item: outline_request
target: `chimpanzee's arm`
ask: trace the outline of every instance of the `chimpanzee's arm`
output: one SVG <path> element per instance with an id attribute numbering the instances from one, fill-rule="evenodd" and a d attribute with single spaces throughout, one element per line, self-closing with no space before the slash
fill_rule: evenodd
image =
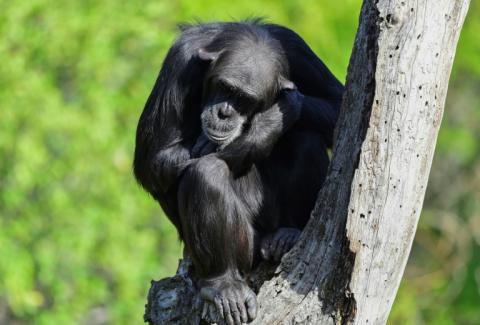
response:
<path id="1" fill-rule="evenodd" d="M 330 148 L 332 147 L 334 129 L 339 115 L 339 108 L 340 103 L 336 101 L 334 102 L 320 98 L 309 96 L 304 96 L 303 103 L 300 116 L 296 124 L 297 127 L 303 128 L 312 129 L 322 134 L 325 140 L 325 144 Z"/>
<path id="2" fill-rule="evenodd" d="M 266 110 L 255 114 L 243 134 L 217 153 L 220 158 L 226 161 L 231 170 L 235 175 L 249 169 L 252 163 L 263 159 L 269 156 L 274 146 L 278 140 L 299 118 L 301 114 L 302 97 L 297 91 L 286 91 L 281 94 L 279 99 L 276 103 Z"/>
<path id="3" fill-rule="evenodd" d="M 222 30 L 222 26 L 215 24 L 184 26 L 182 34 L 170 49 L 165 59 L 158 77 L 140 118 L 137 130 L 134 163 L 134 172 L 139 183 L 158 199 L 159 195 L 164 193 L 177 185 L 179 177 L 190 162 L 190 150 L 201 131 L 199 118 L 201 111 L 202 85 L 207 64 L 197 58 L 198 49 L 210 43 L 213 38 Z"/>
<path id="4" fill-rule="evenodd" d="M 338 117 L 341 104 L 344 87 L 322 61 L 311 49 L 301 37 L 293 31 L 285 27 L 273 24 L 266 24 L 265 26 L 270 33 L 281 43 L 289 62 L 290 78 L 305 97 L 302 109 L 301 121 L 299 121 L 301 127 L 312 127 L 325 135 L 326 144 L 330 147 L 332 143 L 333 131 Z"/>

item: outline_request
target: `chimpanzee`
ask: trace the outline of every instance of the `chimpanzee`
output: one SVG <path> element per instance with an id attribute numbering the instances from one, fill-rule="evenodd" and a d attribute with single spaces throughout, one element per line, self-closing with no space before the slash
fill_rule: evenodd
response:
<path id="1" fill-rule="evenodd" d="M 249 21 L 182 25 L 180 36 L 169 50 L 138 124 L 134 162 L 134 172 L 138 181 L 159 203 L 176 228 L 188 254 L 192 259 L 206 313 L 217 313 L 229 324 L 240 324 L 254 320 L 257 308 L 256 297 L 245 281 L 245 276 L 261 258 L 277 261 L 293 246 L 308 219 L 325 176 L 329 161 L 326 149 L 332 145 L 333 131 L 338 115 L 344 87 L 298 35 L 290 29 L 258 20 Z"/>

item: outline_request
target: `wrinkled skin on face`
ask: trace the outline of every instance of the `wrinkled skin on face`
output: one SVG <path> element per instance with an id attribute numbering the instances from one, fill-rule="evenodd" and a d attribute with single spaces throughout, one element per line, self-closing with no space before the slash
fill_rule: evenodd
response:
<path id="1" fill-rule="evenodd" d="M 269 108 L 275 103 L 270 99 L 276 99 L 282 91 L 295 90 L 294 84 L 285 77 L 285 64 L 278 52 L 272 51 L 264 44 L 254 44 L 254 46 L 246 47 L 233 52 L 224 51 L 218 52 L 209 52 L 204 49 L 200 49 L 198 54 L 199 58 L 210 62 L 210 68 L 205 79 L 204 90 L 204 104 L 201 116 L 201 122 L 203 131 L 208 140 L 217 145 L 219 149 L 223 148 L 241 135 L 245 127 L 255 114 Z"/>
<path id="2" fill-rule="evenodd" d="M 247 114 L 249 110 L 245 108 L 253 109 L 256 104 L 253 100 L 243 96 L 227 85 L 217 83 L 209 86 L 213 88 L 211 92 L 201 115 L 202 130 L 208 139 L 220 147 L 223 147 L 230 143 L 242 133 L 243 127 L 247 121 L 249 116 Z"/>

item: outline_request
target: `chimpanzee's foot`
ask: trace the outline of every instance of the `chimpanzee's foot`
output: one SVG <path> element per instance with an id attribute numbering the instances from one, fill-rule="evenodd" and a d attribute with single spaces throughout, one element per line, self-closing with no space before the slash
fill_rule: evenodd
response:
<path id="1" fill-rule="evenodd" d="M 227 325 L 239 325 L 250 322 L 256 317 L 257 311 L 257 303 L 255 294 L 248 286 L 244 280 L 228 278 L 224 278 L 212 281 L 210 279 L 208 285 L 201 287 L 200 295 L 204 300 L 204 305 L 201 319 L 205 319 L 206 315 L 210 315 L 210 319 L 224 319 Z M 220 316 L 215 318 L 215 315 Z"/>
<path id="2" fill-rule="evenodd" d="M 284 254 L 286 254 L 294 245 L 297 241 L 301 233 L 301 230 L 294 228 L 279 228 L 275 233 L 267 235 L 262 239 L 260 248 L 261 256 L 266 260 L 280 261 Z"/>

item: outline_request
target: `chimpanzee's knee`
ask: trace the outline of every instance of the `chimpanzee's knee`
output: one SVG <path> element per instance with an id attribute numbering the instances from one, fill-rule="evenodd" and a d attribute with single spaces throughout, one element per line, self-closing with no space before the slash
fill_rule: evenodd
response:
<path id="1" fill-rule="evenodd" d="M 217 196 L 229 190 L 224 187 L 229 186 L 229 170 L 227 164 L 222 160 L 213 155 L 208 155 L 198 159 L 188 167 L 181 179 L 178 191 L 179 202 L 184 202 L 188 204 L 190 200 L 197 196 L 200 196 L 205 199 L 212 196 Z"/>
<path id="2" fill-rule="evenodd" d="M 238 181 L 231 178 L 230 172 L 226 163 L 214 156 L 204 156 L 191 165 L 182 177 L 178 191 L 178 204 L 180 219 L 186 247 L 190 254 L 199 273 L 205 276 L 211 276 L 216 273 L 221 274 L 234 264 L 238 269 L 245 270 L 251 267 L 253 248 L 253 230 L 249 216 L 250 210 L 245 206 L 244 197 L 237 187 L 231 185 Z M 214 253 L 220 251 L 224 254 Z"/>

